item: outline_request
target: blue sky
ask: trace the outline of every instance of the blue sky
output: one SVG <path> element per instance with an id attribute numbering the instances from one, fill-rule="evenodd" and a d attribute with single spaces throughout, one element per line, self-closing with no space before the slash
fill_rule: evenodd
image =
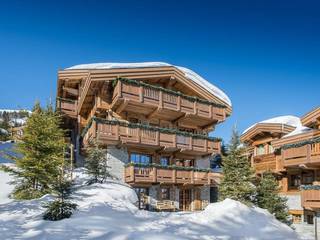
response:
<path id="1" fill-rule="evenodd" d="M 316 1 L 176 1 L 171 0 L 151 1 L 136 0 L 126 1 L 121 0 L 107 1 L 7 1 L 1 2 L 0 13 L 0 66 L 1 71 L 0 100 L 0 108 L 31 108 L 36 98 L 45 103 L 50 96 L 55 97 L 57 73 L 59 69 L 82 63 L 101 62 L 122 62 L 163 61 L 191 68 L 227 93 L 233 103 L 234 110 L 232 116 L 224 123 L 218 126 L 214 134 L 228 140 L 233 124 L 241 131 L 257 121 L 276 116 L 290 114 L 300 116 L 320 104 L 319 88 L 320 84 L 320 3 Z"/>

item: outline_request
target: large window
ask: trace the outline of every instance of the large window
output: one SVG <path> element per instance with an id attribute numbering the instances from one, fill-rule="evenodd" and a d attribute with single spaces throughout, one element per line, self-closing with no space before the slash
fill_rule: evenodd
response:
<path id="1" fill-rule="evenodd" d="M 143 164 L 147 165 L 151 163 L 151 157 L 150 155 L 142 154 L 135 153 L 131 153 L 130 156 L 130 162 L 134 163 Z"/>
<path id="2" fill-rule="evenodd" d="M 170 200 L 170 188 L 168 187 L 164 187 L 166 188 L 161 188 L 161 193 L 160 191 L 161 197 L 160 195 L 161 199 L 162 200 Z"/>

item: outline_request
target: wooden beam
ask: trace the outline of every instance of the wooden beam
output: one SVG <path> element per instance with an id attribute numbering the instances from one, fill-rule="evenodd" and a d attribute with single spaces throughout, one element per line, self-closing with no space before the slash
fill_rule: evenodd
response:
<path id="1" fill-rule="evenodd" d="M 162 110 L 162 108 L 158 107 L 154 110 L 149 114 L 148 114 L 146 118 L 148 119 L 148 120 L 152 118 Z"/>
<path id="2" fill-rule="evenodd" d="M 63 86 L 63 91 L 67 92 L 72 95 L 77 96 L 78 96 L 79 92 L 78 93 L 78 89 L 71 88 Z"/>
<path id="3" fill-rule="evenodd" d="M 129 100 L 125 99 L 119 106 L 116 110 L 115 112 L 118 114 L 119 114 L 126 108 L 129 103 Z"/>
<path id="4" fill-rule="evenodd" d="M 184 113 L 184 114 L 173 120 L 174 125 L 176 123 L 177 123 L 182 119 L 189 116 L 191 114 L 188 114 Z"/>

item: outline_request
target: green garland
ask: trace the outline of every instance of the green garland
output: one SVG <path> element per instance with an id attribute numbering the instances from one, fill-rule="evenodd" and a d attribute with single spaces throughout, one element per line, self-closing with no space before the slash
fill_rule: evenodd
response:
<path id="1" fill-rule="evenodd" d="M 152 89 L 157 90 L 170 94 L 177 96 L 180 96 L 190 101 L 194 102 L 196 101 L 204 104 L 211 105 L 218 108 L 226 108 L 226 106 L 222 104 L 217 103 L 212 101 L 207 100 L 198 98 L 194 96 L 192 96 L 186 95 L 180 92 L 164 88 L 160 86 L 157 86 L 145 83 L 141 81 L 139 81 L 123 78 L 118 78 L 112 81 L 112 85 L 114 88 L 117 84 L 119 80 L 120 81 L 127 84 L 135 86 L 141 86 Z"/>
<path id="2" fill-rule="evenodd" d="M 81 135 L 83 137 L 91 126 L 92 122 L 95 121 L 98 123 L 102 123 L 106 124 L 124 126 L 122 127 L 137 128 L 144 129 L 153 131 L 157 131 L 162 133 L 175 134 L 188 137 L 211 140 L 216 142 L 220 142 L 221 140 L 220 138 L 212 137 L 210 137 L 206 135 L 198 134 L 194 134 L 189 132 L 181 131 L 177 129 L 171 128 L 164 128 L 152 126 L 144 124 L 136 123 L 129 123 L 124 121 L 116 120 L 110 120 L 94 117 L 92 117 L 87 125 L 82 132 Z"/>
<path id="3" fill-rule="evenodd" d="M 64 102 L 74 103 L 77 101 L 75 100 L 65 98 L 57 97 L 56 97 L 56 99 Z"/>
<path id="4" fill-rule="evenodd" d="M 158 164 L 154 163 L 148 164 L 135 163 L 131 162 L 125 165 L 125 167 L 132 166 L 142 168 L 147 168 L 152 167 L 164 169 L 177 170 L 191 171 L 204 172 L 212 172 L 212 170 L 208 168 L 204 169 L 192 167 L 179 166 L 173 165 L 169 165 L 165 166 Z"/>
<path id="5" fill-rule="evenodd" d="M 300 190 L 320 190 L 320 185 L 301 185 L 300 188 Z"/>
<path id="6" fill-rule="evenodd" d="M 296 143 L 283 145 L 283 146 L 278 149 L 280 149 L 287 150 L 285 149 L 296 148 L 301 147 L 309 144 L 320 143 L 320 137 L 317 137 L 312 139 L 301 141 Z"/>

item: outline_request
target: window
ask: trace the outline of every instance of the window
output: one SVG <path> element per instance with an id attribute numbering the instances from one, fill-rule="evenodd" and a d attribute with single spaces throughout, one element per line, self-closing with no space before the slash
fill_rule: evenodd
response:
<path id="1" fill-rule="evenodd" d="M 160 194 L 161 200 L 170 200 L 170 188 L 161 188 L 161 190 Z"/>
<path id="2" fill-rule="evenodd" d="M 147 165 L 151 163 L 151 157 L 150 155 L 142 154 L 135 153 L 131 153 L 130 156 L 130 162 L 134 163 L 143 164 Z"/>
<path id="3" fill-rule="evenodd" d="M 168 166 L 169 164 L 169 157 L 161 157 L 160 160 L 160 165 L 163 166 Z"/>
<path id="4" fill-rule="evenodd" d="M 265 149 L 264 145 L 260 144 L 262 145 L 258 145 L 256 149 L 256 155 L 261 155 L 265 154 Z"/>
<path id="5" fill-rule="evenodd" d="M 313 172 L 306 172 L 302 173 L 302 183 L 305 184 L 312 184 L 314 180 L 314 176 Z"/>
<path id="6" fill-rule="evenodd" d="M 291 175 L 290 178 L 290 187 L 292 188 L 296 188 L 300 186 L 301 184 L 301 176 L 297 174 L 298 175 Z"/>
<path id="7" fill-rule="evenodd" d="M 292 219 L 293 223 L 301 223 L 302 218 L 301 214 L 292 214 Z"/>
<path id="8" fill-rule="evenodd" d="M 269 153 L 273 153 L 274 151 L 274 149 L 272 145 L 271 144 L 270 142 L 268 145 Z"/>

